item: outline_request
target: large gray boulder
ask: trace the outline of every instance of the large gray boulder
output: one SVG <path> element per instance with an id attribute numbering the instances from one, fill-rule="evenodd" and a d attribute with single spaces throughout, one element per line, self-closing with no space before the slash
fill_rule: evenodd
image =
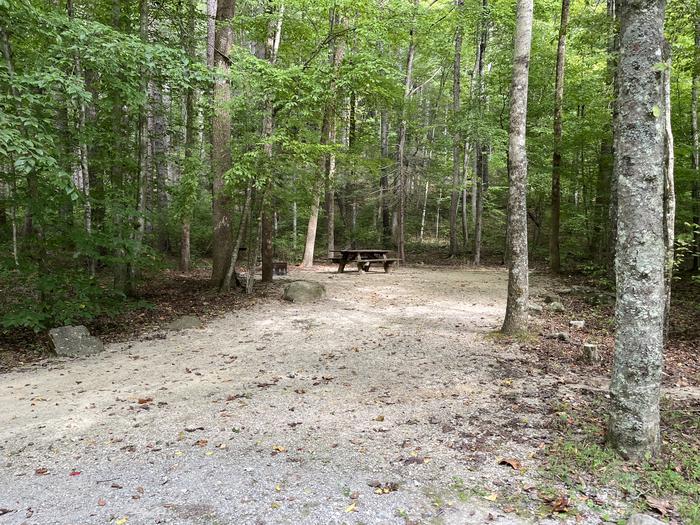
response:
<path id="1" fill-rule="evenodd" d="M 651 516 L 642 514 L 635 514 L 627 521 L 627 525 L 665 525 L 663 522 Z"/>
<path id="2" fill-rule="evenodd" d="M 301 281 L 295 281 L 287 285 L 284 289 L 283 299 L 296 303 L 306 303 L 315 301 L 324 298 L 326 294 L 326 288 L 321 284 L 316 282 L 299 280 Z"/>
<path id="3" fill-rule="evenodd" d="M 97 338 L 91 335 L 86 327 L 82 325 L 76 326 L 67 326 L 51 329 L 49 335 L 54 350 L 58 356 L 74 357 L 91 355 L 102 352 L 104 349 L 103 343 Z"/>

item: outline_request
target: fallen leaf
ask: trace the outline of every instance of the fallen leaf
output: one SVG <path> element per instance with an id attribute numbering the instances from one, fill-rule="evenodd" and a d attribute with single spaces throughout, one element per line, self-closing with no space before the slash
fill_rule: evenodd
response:
<path id="1" fill-rule="evenodd" d="M 35 469 L 35 474 L 38 475 L 44 475 L 48 474 L 48 469 L 43 467 Z"/>
<path id="2" fill-rule="evenodd" d="M 653 510 L 657 512 L 662 516 L 665 516 L 672 509 L 672 505 L 669 501 L 656 498 L 649 496 L 645 496 L 646 501 L 648 506 Z"/>
<path id="3" fill-rule="evenodd" d="M 357 500 L 354 500 L 345 510 L 346 514 L 347 513 L 357 512 Z"/>
<path id="4" fill-rule="evenodd" d="M 106 500 L 102 498 L 99 498 L 97 504 L 97 505 L 102 507 L 106 505 Z"/>
<path id="5" fill-rule="evenodd" d="M 288 450 L 284 447 L 279 445 L 276 445 L 272 447 L 274 452 L 281 453 L 285 452 Z"/>
<path id="6" fill-rule="evenodd" d="M 128 521 L 128 517 L 125 516 L 125 517 L 118 519 L 115 521 L 115 525 L 125 525 Z"/>
<path id="7" fill-rule="evenodd" d="M 73 477 L 81 475 L 81 473 L 82 472 L 73 470 L 68 475 Z"/>
<path id="8" fill-rule="evenodd" d="M 492 493 L 483 497 L 485 498 L 483 499 L 494 502 L 498 499 L 498 495 L 496 493 Z"/>
<path id="9" fill-rule="evenodd" d="M 379 415 L 373 419 L 376 421 L 383 422 L 385 418 L 384 417 L 383 415 Z"/>
<path id="10" fill-rule="evenodd" d="M 192 445 L 195 446 L 204 447 L 208 444 L 208 440 L 206 439 L 199 439 Z"/>
<path id="11" fill-rule="evenodd" d="M 500 465 L 507 465 L 511 467 L 515 470 L 519 470 L 522 466 L 519 460 L 511 458 L 503 458 L 497 463 Z"/>
<path id="12" fill-rule="evenodd" d="M 14 512 L 15 512 L 15 510 L 4 508 L 0 508 L 0 516 L 2 516 L 9 513 Z"/>
<path id="13" fill-rule="evenodd" d="M 147 398 L 139 398 L 138 400 L 138 404 L 143 405 L 143 404 L 147 404 L 153 401 L 153 398 L 149 397 Z"/>
<path id="14" fill-rule="evenodd" d="M 562 494 L 551 503 L 552 511 L 559 513 L 566 513 L 569 509 L 570 501 L 566 495 Z"/>

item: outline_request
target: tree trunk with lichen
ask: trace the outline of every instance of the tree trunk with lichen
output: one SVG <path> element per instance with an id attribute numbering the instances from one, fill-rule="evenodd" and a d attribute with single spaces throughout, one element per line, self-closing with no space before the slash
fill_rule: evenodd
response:
<path id="1" fill-rule="evenodd" d="M 617 71 L 617 109 L 615 117 L 615 175 L 618 199 L 616 261 L 617 294 L 616 309 L 616 339 L 611 387 L 610 417 L 607 440 L 623 457 L 638 461 L 657 455 L 660 449 L 659 407 L 665 309 L 664 183 L 666 135 L 663 73 L 658 66 L 664 59 L 664 0 L 636 0 L 622 3 L 620 13 L 620 47 Z"/>
<path id="2" fill-rule="evenodd" d="M 528 277 L 528 247 L 526 198 L 527 194 L 527 170 L 526 131 L 530 53 L 532 40 L 533 0 L 518 0 L 514 49 L 513 72 L 511 90 L 510 115 L 509 148 L 508 231 L 508 259 L 509 275 L 506 313 L 502 331 L 506 334 L 515 334 L 527 331 L 529 290 Z"/>

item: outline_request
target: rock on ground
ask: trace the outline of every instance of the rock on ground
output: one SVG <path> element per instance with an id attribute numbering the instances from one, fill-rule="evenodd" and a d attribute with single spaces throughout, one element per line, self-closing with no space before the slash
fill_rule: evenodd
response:
<path id="1" fill-rule="evenodd" d="M 326 293 L 325 287 L 320 283 L 312 281 L 298 280 L 287 285 L 284 289 L 283 298 L 288 301 L 296 303 L 306 303 L 316 301 L 325 297 Z"/>
<path id="2" fill-rule="evenodd" d="M 82 325 L 76 326 L 67 326 L 51 329 L 49 333 L 53 348 L 58 356 L 66 357 L 87 356 L 102 352 L 104 349 L 102 342 L 97 338 L 91 335 L 86 327 Z"/>
<path id="3" fill-rule="evenodd" d="M 657 519 L 648 515 L 640 514 L 636 514 L 631 516 L 626 525 L 664 525 L 664 522 Z"/>
<path id="4" fill-rule="evenodd" d="M 181 330 L 201 328 L 204 325 L 201 319 L 195 316 L 184 316 L 170 322 L 166 325 L 166 329 L 176 331 Z"/>

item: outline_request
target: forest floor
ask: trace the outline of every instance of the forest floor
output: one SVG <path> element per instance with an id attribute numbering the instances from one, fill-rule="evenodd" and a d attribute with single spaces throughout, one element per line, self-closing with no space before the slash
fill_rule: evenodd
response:
<path id="1" fill-rule="evenodd" d="M 407 266 L 393 273 L 339 274 L 323 265 L 312 271 L 293 270 L 252 300 L 232 294 L 219 303 L 215 296 L 200 300 L 215 314 L 202 328 L 169 333 L 157 327 L 171 316 L 155 309 L 140 326 L 135 339 L 110 343 L 103 354 L 88 358 L 16 363 L 0 380 L 0 524 L 245 524 L 323 524 L 616 523 L 638 509 L 680 523 L 700 523 L 700 378 L 692 304 L 669 354 L 664 393 L 665 452 L 662 462 L 634 468 L 621 462 L 600 446 L 611 348 L 609 297 L 580 284 L 556 282 L 543 275 L 533 275 L 532 294 L 539 305 L 546 294 L 557 293 L 566 310 L 533 314 L 531 337 L 515 341 L 496 335 L 504 313 L 507 273 L 501 269 Z M 329 290 L 326 300 L 300 306 L 280 300 L 282 283 L 299 278 L 321 281 Z M 603 358 L 601 364 L 586 365 L 581 358 L 582 342 L 599 343 Z M 567 322 L 585 318 L 586 327 L 572 331 Z M 119 330 L 103 328 L 102 337 L 118 339 Z M 548 337 L 566 330 L 568 341 Z M 202 304 L 192 304 L 188 310 L 202 312 Z"/>

